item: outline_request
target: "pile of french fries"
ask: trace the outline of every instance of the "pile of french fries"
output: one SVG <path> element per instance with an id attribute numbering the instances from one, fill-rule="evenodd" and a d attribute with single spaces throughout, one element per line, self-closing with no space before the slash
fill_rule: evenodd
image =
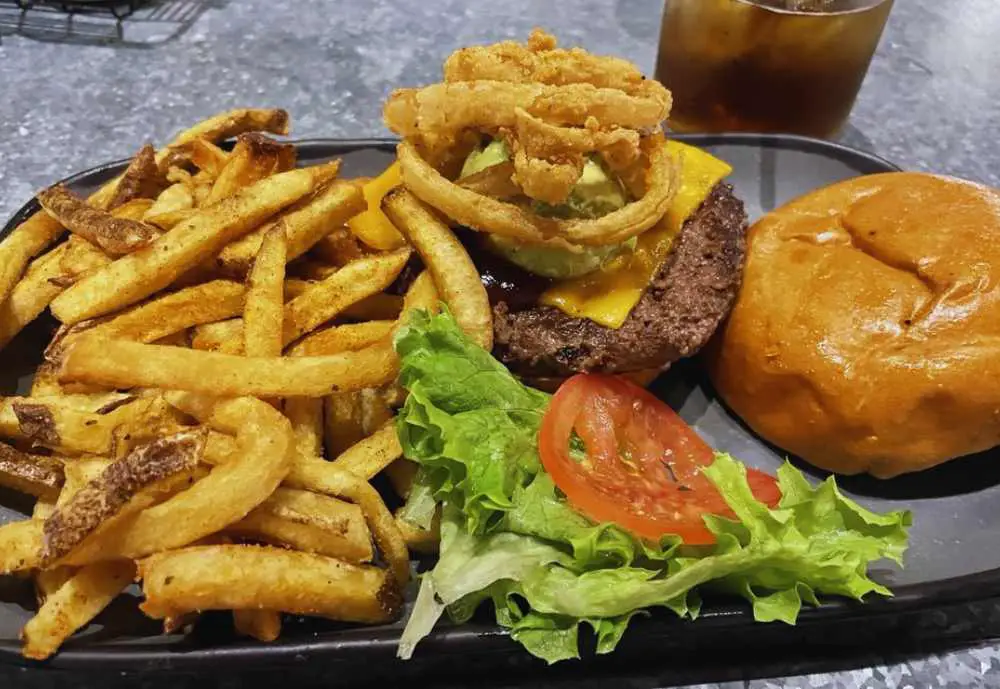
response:
<path id="1" fill-rule="evenodd" d="M 0 526 L 0 574 L 33 574 L 40 607 L 22 633 L 25 657 L 46 659 L 134 581 L 141 581 L 144 613 L 163 622 L 166 632 L 182 629 L 204 610 L 231 610 L 237 631 L 267 642 L 280 635 L 281 612 L 376 624 L 397 618 L 410 569 L 408 548 L 434 550 L 436 538 L 396 519 L 370 481 L 383 471 L 403 497 L 414 474 L 395 436 L 394 410 L 402 401 L 391 337 L 414 309 L 437 309 L 440 299 L 450 304 L 459 323 L 487 348 L 492 334 L 488 302 L 470 261 L 448 228 L 403 189 L 372 196 L 364 180 L 340 180 L 338 161 L 298 169 L 295 147 L 266 135 L 288 133 L 285 111 L 244 109 L 222 114 L 190 128 L 161 150 L 143 147 L 124 173 L 85 199 L 60 185 L 39 193 L 41 209 L 0 242 L 0 348 L 48 308 L 62 325 L 47 348 L 29 396 L 0 398 L 0 485 L 37 497 L 32 518 Z M 415 252 L 427 267 L 401 294 L 387 292 Z M 231 150 L 218 144 L 235 137 Z"/>

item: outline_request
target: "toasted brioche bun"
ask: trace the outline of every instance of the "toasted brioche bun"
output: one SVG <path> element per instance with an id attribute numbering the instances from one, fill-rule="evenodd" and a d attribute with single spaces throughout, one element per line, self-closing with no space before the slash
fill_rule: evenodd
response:
<path id="1" fill-rule="evenodd" d="M 884 478 L 920 470 L 1000 444 L 1000 191 L 968 182 L 921 173 L 892 173 L 856 178 L 807 194 L 766 216 L 750 229 L 748 261 L 738 302 L 707 359 L 713 383 L 729 407 L 763 438 L 823 469 L 845 474 L 869 473 Z"/>

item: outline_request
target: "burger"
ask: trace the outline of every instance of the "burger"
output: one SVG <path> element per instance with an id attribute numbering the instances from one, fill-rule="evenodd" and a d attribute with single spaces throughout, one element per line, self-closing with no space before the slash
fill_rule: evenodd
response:
<path id="1" fill-rule="evenodd" d="M 442 84 L 394 91 L 385 106 L 385 122 L 404 139 L 398 149 L 403 186 L 451 222 L 478 267 L 491 301 L 494 324 L 494 354 L 518 375 L 531 378 L 560 378 L 580 372 L 657 371 L 700 350 L 729 312 L 739 288 L 744 260 L 747 219 L 743 204 L 723 180 L 732 168 L 703 151 L 664 138 L 661 124 L 670 111 L 670 92 L 623 59 L 595 56 L 579 49 L 559 49 L 552 37 L 536 29 L 525 45 L 513 42 L 461 49 L 446 60 Z"/>
<path id="2" fill-rule="evenodd" d="M 884 478 L 924 469 L 1000 445 L 1000 286 L 1000 191 L 961 180 L 922 173 L 890 173 L 853 178 L 800 197 L 760 219 L 749 232 L 749 252 L 742 290 L 730 317 L 705 359 L 715 388 L 731 409 L 763 438 L 823 469 L 844 474 L 868 473 Z"/>

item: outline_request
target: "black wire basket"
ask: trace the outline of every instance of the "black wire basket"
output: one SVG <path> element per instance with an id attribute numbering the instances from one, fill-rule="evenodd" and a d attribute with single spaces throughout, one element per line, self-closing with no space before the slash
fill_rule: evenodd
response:
<path id="1" fill-rule="evenodd" d="M 14 34 L 42 41 L 91 45 L 119 45 L 129 47 L 151 47 L 174 39 L 186 31 L 207 8 L 220 6 L 225 0 L 0 0 L 0 37 Z"/>

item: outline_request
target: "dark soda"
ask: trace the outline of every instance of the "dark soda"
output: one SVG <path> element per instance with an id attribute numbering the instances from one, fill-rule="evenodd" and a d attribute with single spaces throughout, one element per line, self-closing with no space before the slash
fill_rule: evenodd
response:
<path id="1" fill-rule="evenodd" d="M 831 138 L 847 120 L 890 12 L 893 0 L 667 0 L 663 18 L 656 77 L 673 92 L 674 104 L 668 124 L 676 131 L 735 131 L 788 132 Z"/>

